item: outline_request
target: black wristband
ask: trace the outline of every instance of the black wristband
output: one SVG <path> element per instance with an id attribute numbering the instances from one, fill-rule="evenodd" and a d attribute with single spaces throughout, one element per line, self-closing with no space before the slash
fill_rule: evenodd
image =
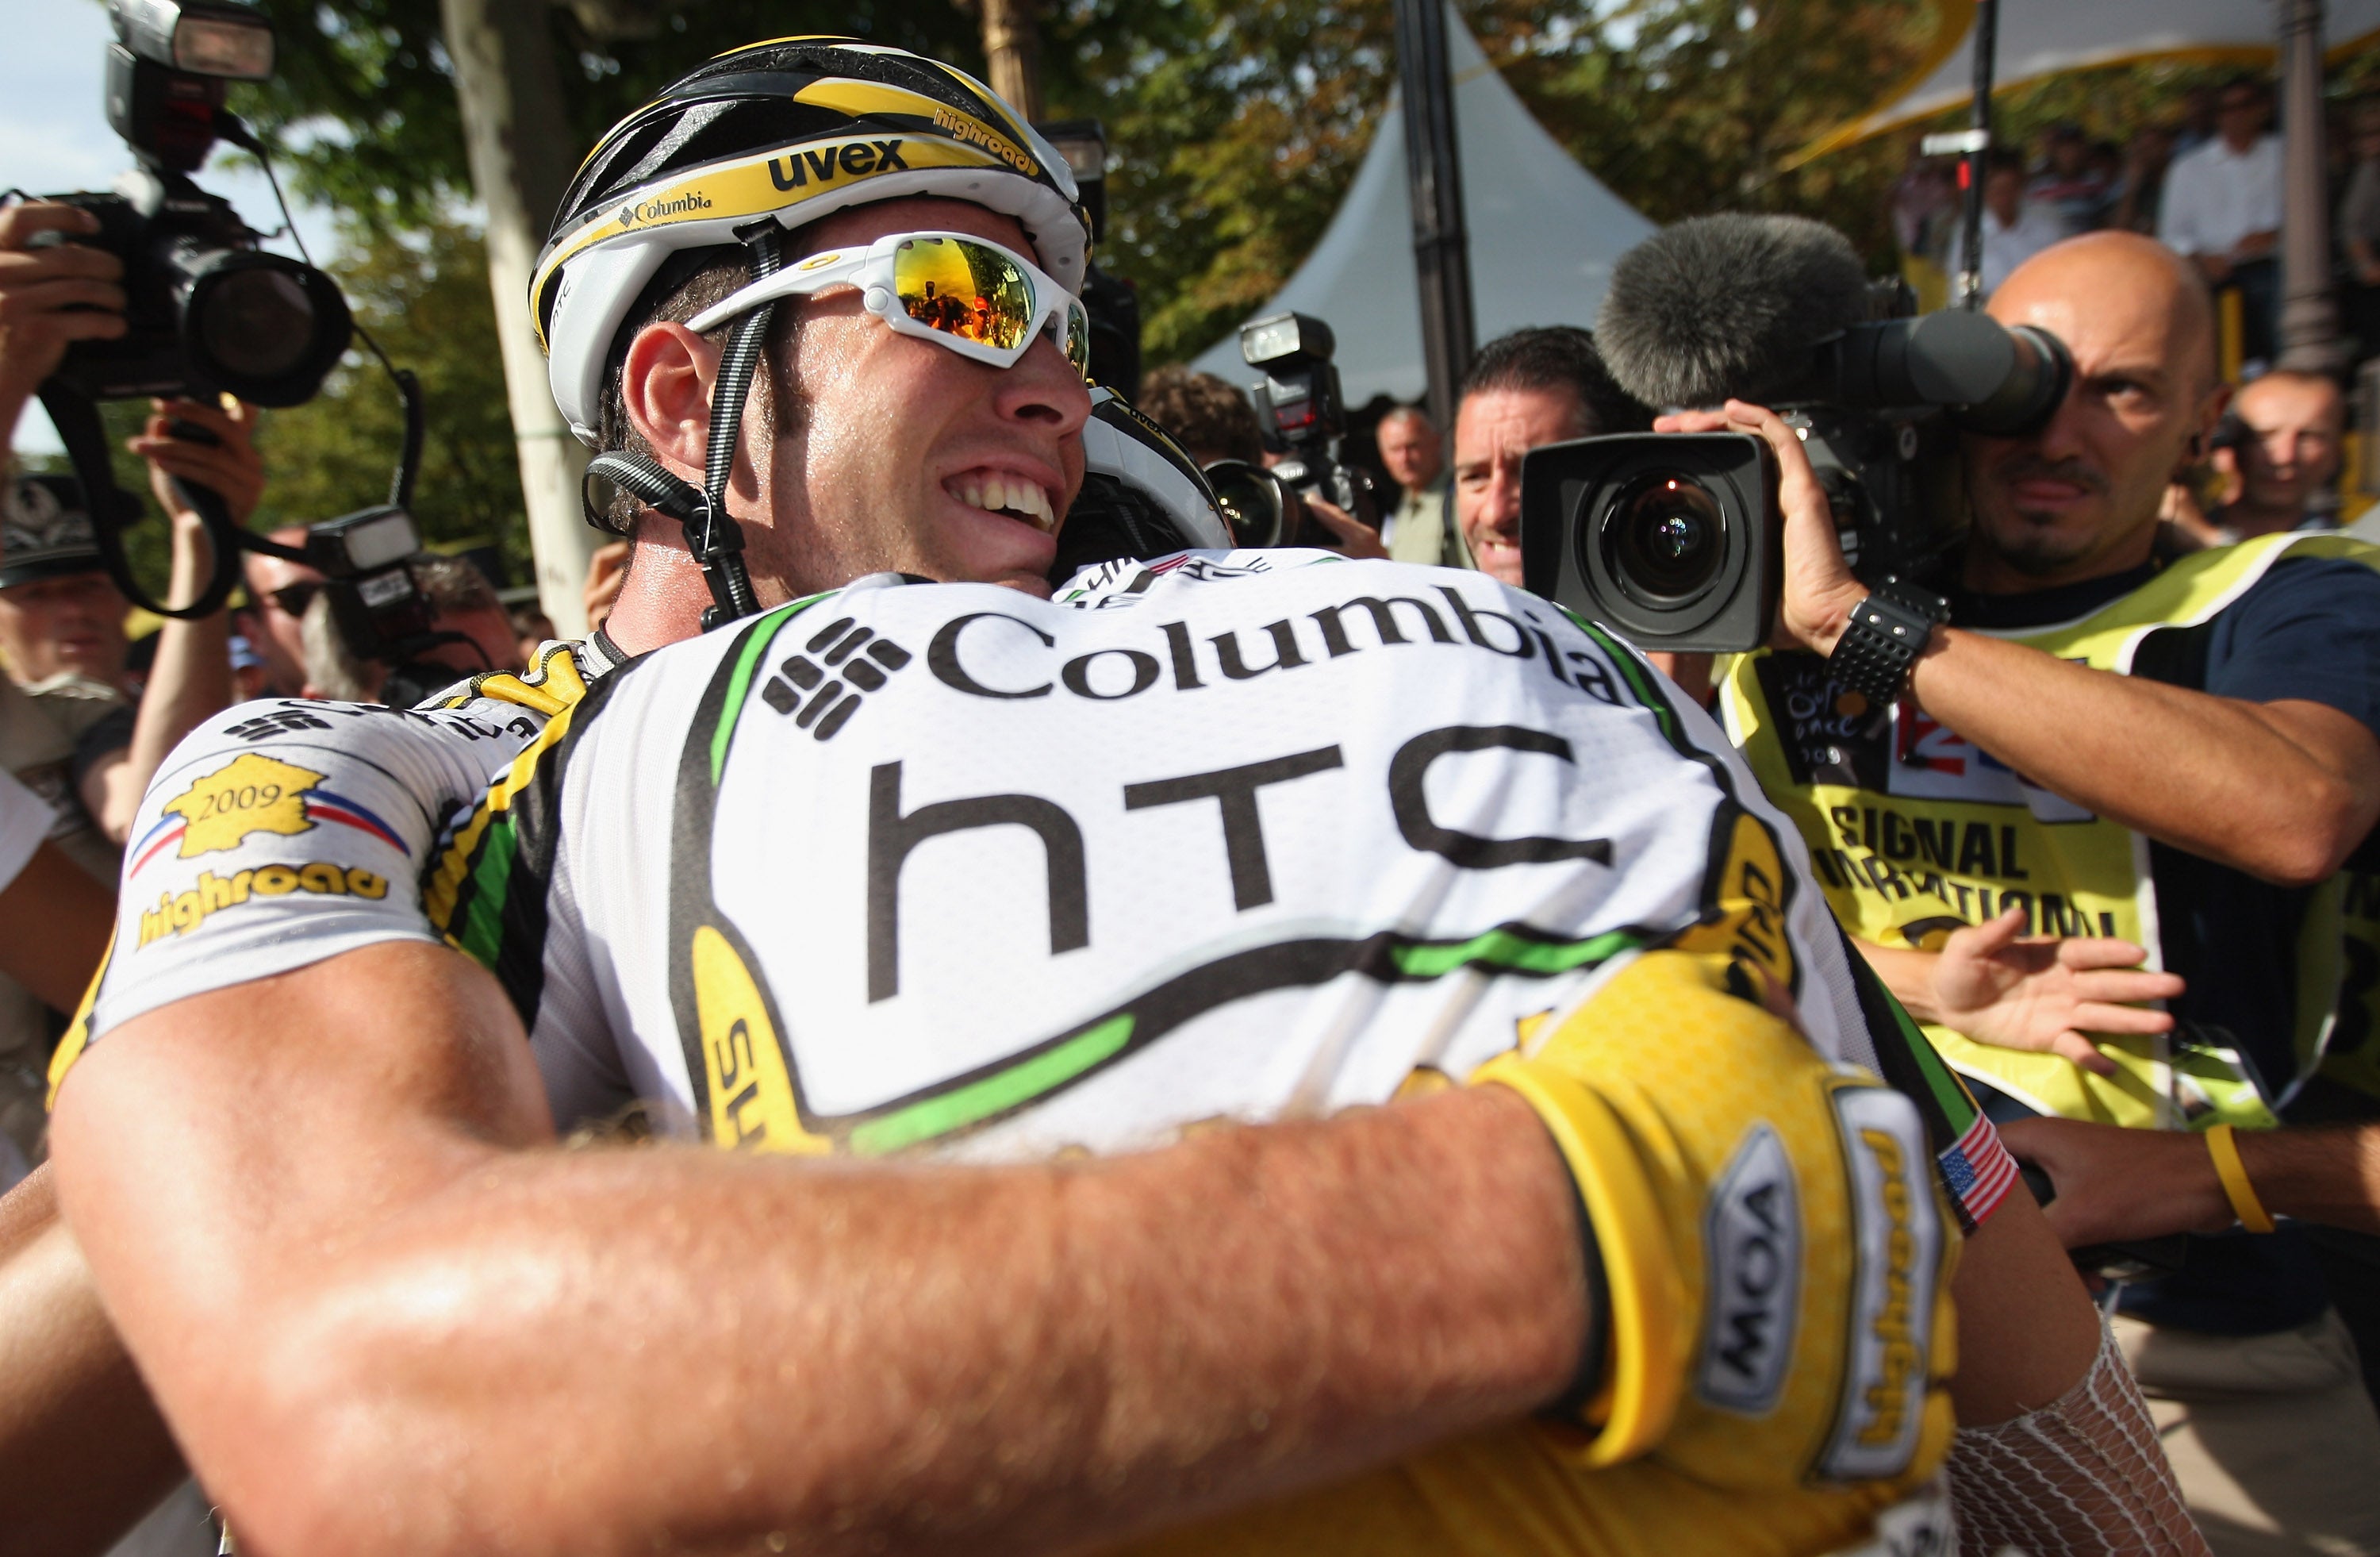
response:
<path id="1" fill-rule="evenodd" d="M 1851 611 L 1844 630 L 1828 661 L 1828 675 L 1837 684 L 1864 695 L 1875 705 L 1889 705 L 1900 696 L 1912 669 L 1937 625 L 1948 620 L 1948 603 L 1940 597 L 1896 581 L 1883 584 Z"/>
<path id="2" fill-rule="evenodd" d="M 1596 1426 L 1587 1420 L 1586 1413 L 1603 1389 L 1611 1335 L 1609 1288 L 1596 1233 L 1583 1193 L 1572 1178 L 1572 1197 L 1584 1264 L 1589 1314 L 1578 1368 L 1563 1393 L 1545 1408 L 1543 1414 L 1572 1426 Z"/>

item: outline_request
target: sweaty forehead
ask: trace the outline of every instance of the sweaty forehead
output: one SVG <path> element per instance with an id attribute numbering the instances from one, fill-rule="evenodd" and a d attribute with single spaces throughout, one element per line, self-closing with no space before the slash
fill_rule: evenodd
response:
<path id="1" fill-rule="evenodd" d="M 2014 272 L 1990 300 L 1989 313 L 2003 324 L 2033 324 L 2057 335 L 2073 353 L 2079 373 L 2089 375 L 2111 371 L 2155 372 L 2169 380 L 2211 384 L 2216 375 L 2214 320 L 2205 292 L 2180 268 L 2183 262 L 2155 243 L 2126 235 L 2118 241 L 2074 240 L 2044 252 Z"/>
<path id="2" fill-rule="evenodd" d="M 875 202 L 836 213 L 801 229 L 800 247 L 809 252 L 866 244 L 891 234 L 931 230 L 962 232 L 996 241 L 1031 259 L 1034 251 L 1020 224 L 1015 219 L 965 201 L 924 197 Z"/>

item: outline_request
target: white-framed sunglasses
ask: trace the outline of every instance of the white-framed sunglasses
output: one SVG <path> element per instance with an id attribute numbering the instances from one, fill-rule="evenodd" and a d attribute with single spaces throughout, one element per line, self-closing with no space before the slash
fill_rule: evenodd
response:
<path id="1" fill-rule="evenodd" d="M 687 328 L 705 333 L 767 302 L 850 285 L 863 289 L 863 306 L 900 334 L 931 340 L 968 359 L 1003 369 L 1014 366 L 1045 328 L 1069 361 L 1087 377 L 1089 321 L 1082 302 L 1035 264 L 999 243 L 959 232 L 922 231 L 884 236 L 864 249 L 836 249 L 810 255 L 749 285 L 688 321 Z"/>

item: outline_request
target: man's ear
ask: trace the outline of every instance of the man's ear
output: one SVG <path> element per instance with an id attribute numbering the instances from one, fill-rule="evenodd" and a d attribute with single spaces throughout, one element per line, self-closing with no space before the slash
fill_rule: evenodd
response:
<path id="1" fill-rule="evenodd" d="M 641 328 L 631 342 L 623 365 L 623 405 L 631 425 L 664 467 L 698 485 L 703 480 L 710 423 L 710 400 L 721 354 L 718 347 L 678 322 L 655 322 Z"/>
<path id="2" fill-rule="evenodd" d="M 2206 459 L 2212 447 L 2212 435 L 2234 393 L 2229 383 L 2217 383 L 2207 394 L 2198 407 L 2194 427 L 2183 449 L 2183 457 L 2177 467 L 2174 479 L 2180 480 L 2189 468 Z"/>

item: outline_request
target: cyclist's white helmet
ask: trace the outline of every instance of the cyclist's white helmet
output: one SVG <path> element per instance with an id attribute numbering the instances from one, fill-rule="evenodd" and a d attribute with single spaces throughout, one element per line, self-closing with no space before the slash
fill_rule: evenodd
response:
<path id="1" fill-rule="evenodd" d="M 1080 294 L 1087 262 L 1088 228 L 1066 163 L 1009 104 L 966 73 L 903 50 L 845 38 L 799 36 L 745 46 L 706 62 L 605 133 L 565 192 L 531 284 L 530 300 L 555 399 L 577 437 L 595 447 L 604 373 L 624 321 L 672 254 L 738 243 L 737 230 L 770 218 L 787 230 L 859 204 L 920 195 L 961 199 L 1017 219 L 1044 271 L 1070 291 Z"/>

